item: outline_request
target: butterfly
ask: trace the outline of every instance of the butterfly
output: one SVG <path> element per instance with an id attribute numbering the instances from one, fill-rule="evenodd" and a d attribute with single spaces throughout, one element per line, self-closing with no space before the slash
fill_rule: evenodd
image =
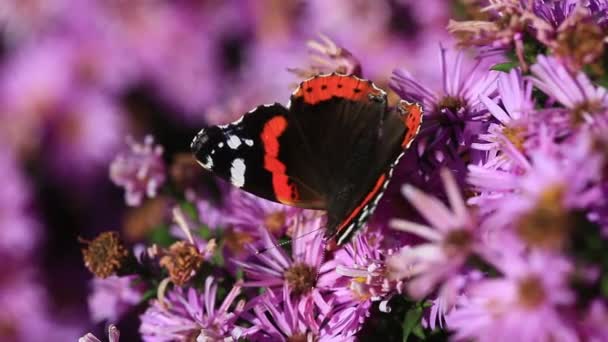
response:
<path id="1" fill-rule="evenodd" d="M 201 166 L 243 190 L 268 200 L 296 207 L 328 211 L 325 233 L 328 249 L 334 249 L 348 242 L 372 214 L 387 186 L 395 166 L 420 130 L 423 113 L 420 105 L 401 100 L 393 109 L 388 107 L 387 93 L 368 80 L 334 73 L 316 76 L 302 82 L 292 94 L 287 106 L 277 103 L 259 106 L 232 123 L 202 129 L 192 141 L 191 148 L 198 162 Z"/>

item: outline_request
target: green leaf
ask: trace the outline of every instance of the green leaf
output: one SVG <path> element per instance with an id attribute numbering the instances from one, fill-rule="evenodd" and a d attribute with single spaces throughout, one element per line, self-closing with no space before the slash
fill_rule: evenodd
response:
<path id="1" fill-rule="evenodd" d="M 140 303 L 142 303 L 146 302 L 151 299 L 156 297 L 157 293 L 157 289 L 155 288 L 153 289 L 147 290 L 142 296 Z"/>
<path id="2" fill-rule="evenodd" d="M 424 337 L 421 325 L 421 320 L 424 310 L 423 306 L 417 303 L 409 309 L 406 314 L 402 326 L 403 342 L 407 342 L 408 338 L 411 334 Z"/>
<path id="3" fill-rule="evenodd" d="M 502 72 L 506 72 L 507 73 L 518 66 L 518 63 L 516 62 L 510 61 L 508 62 L 500 63 L 496 64 L 489 69 Z"/>
<path id="4" fill-rule="evenodd" d="M 169 247 L 173 242 L 178 241 L 174 237 L 170 235 L 169 230 L 169 226 L 164 224 L 156 227 L 149 232 L 148 237 L 148 241 L 163 247 Z"/>
<path id="5" fill-rule="evenodd" d="M 196 221 L 197 219 L 198 221 L 198 213 L 196 207 L 193 203 L 186 201 L 180 203 L 180 207 L 184 213 L 186 215 L 191 219 Z"/>

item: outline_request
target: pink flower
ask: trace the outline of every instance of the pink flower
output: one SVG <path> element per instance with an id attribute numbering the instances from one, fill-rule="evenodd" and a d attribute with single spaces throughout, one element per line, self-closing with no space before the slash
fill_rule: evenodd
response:
<path id="1" fill-rule="evenodd" d="M 129 151 L 120 154 L 115 158 L 110 167 L 110 179 L 117 185 L 125 188 L 125 195 L 126 203 L 131 206 L 139 206 L 145 197 L 152 198 L 156 196 L 159 188 L 164 184 L 166 177 L 166 167 L 162 158 L 163 150 L 162 146 L 158 145 L 154 145 L 154 138 L 151 136 L 146 136 L 143 144 L 138 143 L 128 138 Z"/>
<path id="2" fill-rule="evenodd" d="M 510 253 L 506 248 L 500 257 L 493 259 L 492 263 L 503 275 L 497 278 L 487 278 L 469 287 L 464 298 L 447 317 L 448 328 L 455 332 L 454 339 L 458 340 L 501 341 L 547 341 L 551 340 L 568 341 L 579 341 L 572 323 L 564 313 L 563 307 L 572 304 L 575 299 L 574 294 L 567 287 L 568 277 L 573 267 L 561 257 L 537 253 L 532 253 L 527 256 Z"/>
<path id="3" fill-rule="evenodd" d="M 409 221 L 397 219 L 392 221 L 391 226 L 396 229 L 416 235 L 428 241 L 417 245 L 404 247 L 398 254 L 392 256 L 387 260 L 390 276 L 394 279 L 409 279 L 407 286 L 408 293 L 416 298 L 421 298 L 433 291 L 436 285 L 458 274 L 468 257 L 479 248 L 476 219 L 467 209 L 454 178 L 449 171 L 443 169 L 441 174 L 451 208 L 446 207 L 439 199 L 432 197 L 409 185 L 403 186 L 403 194 L 410 202 L 432 226 L 428 226 Z"/>
<path id="4" fill-rule="evenodd" d="M 141 316 L 142 323 L 139 329 L 144 341 L 159 342 L 166 341 L 166 342 L 191 338 L 214 340 L 232 337 L 239 338 L 233 335 L 238 333 L 234 325 L 239 313 L 243 307 L 244 303 L 240 302 L 236 304 L 233 312 L 229 311 L 230 307 L 235 301 L 241 290 L 240 286 L 234 286 L 225 298 L 220 306 L 216 309 L 216 301 L 218 286 L 213 277 L 206 277 L 203 293 L 193 288 L 186 290 L 177 287 L 171 290 L 163 300 L 154 300 L 147 310 Z"/>
<path id="5" fill-rule="evenodd" d="M 111 322 L 115 322 L 119 320 L 123 314 L 142 300 L 143 291 L 134 284 L 136 277 L 132 276 L 119 277 L 117 276 L 111 276 L 105 279 L 97 278 L 92 279 L 92 291 L 88 298 L 88 302 L 90 314 L 93 321 L 98 322 L 106 320 Z"/>
<path id="6" fill-rule="evenodd" d="M 109 342 L 119 342 L 120 333 L 118 329 L 115 325 L 109 325 L 108 330 L 108 336 Z M 101 342 L 101 340 L 97 338 L 97 337 L 90 333 L 88 333 L 80 338 L 79 338 L 78 342 Z"/>

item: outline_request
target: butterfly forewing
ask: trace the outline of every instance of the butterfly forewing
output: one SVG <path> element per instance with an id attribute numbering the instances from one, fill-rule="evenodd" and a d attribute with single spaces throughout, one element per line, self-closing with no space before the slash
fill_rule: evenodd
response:
<path id="1" fill-rule="evenodd" d="M 290 128 L 288 109 L 279 104 L 259 106 L 231 124 L 210 127 L 202 130 L 192 143 L 192 148 L 199 163 L 205 168 L 238 187 L 257 196 L 276 202 L 312 209 L 326 209 L 322 191 L 317 189 L 319 185 L 315 183 L 314 168 L 310 162 L 299 163 L 310 167 L 293 167 L 290 158 L 284 159 L 285 155 L 301 155 L 305 159 L 305 154 L 297 148 L 303 146 L 302 138 Z"/>

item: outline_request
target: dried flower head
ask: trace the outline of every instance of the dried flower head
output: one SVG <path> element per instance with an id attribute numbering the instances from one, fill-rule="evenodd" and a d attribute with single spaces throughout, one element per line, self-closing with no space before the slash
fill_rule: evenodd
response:
<path id="1" fill-rule="evenodd" d="M 106 278 L 113 275 L 123 267 L 125 262 L 129 255 L 128 251 L 121 242 L 117 232 L 112 232 L 108 231 L 100 234 L 92 241 L 82 240 L 80 241 L 88 245 L 82 251 L 85 265 L 94 275 L 100 278 Z"/>
<path id="2" fill-rule="evenodd" d="M 190 280 L 194 276 L 200 268 L 204 260 L 204 256 L 199 251 L 197 247 L 191 243 L 184 241 L 179 241 L 172 244 L 167 252 L 160 260 L 159 264 L 168 270 L 171 281 L 177 285 L 182 286 Z"/>

